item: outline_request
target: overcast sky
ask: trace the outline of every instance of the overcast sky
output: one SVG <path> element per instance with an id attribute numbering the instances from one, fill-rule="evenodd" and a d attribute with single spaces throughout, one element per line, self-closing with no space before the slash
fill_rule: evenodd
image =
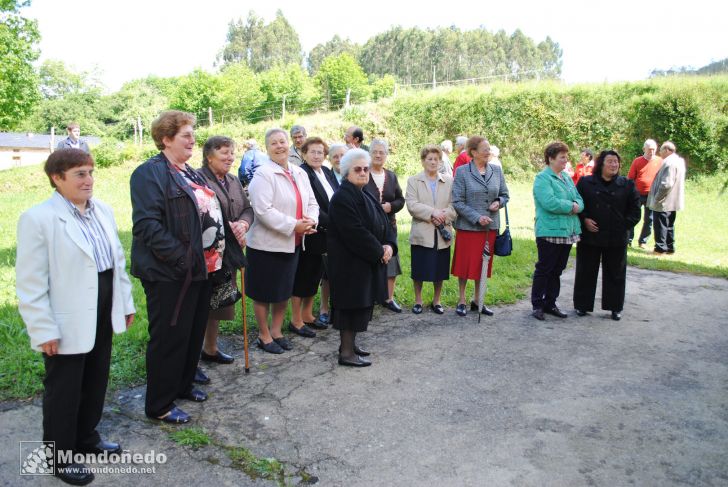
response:
<path id="1" fill-rule="evenodd" d="M 432 27 L 455 25 L 463 30 L 484 26 L 491 31 L 504 30 L 509 34 L 518 28 L 538 43 L 548 35 L 563 48 L 563 78 L 567 83 L 646 79 L 653 68 L 665 69 L 682 66 L 698 67 L 728 57 L 728 2 L 697 0 L 682 2 L 672 0 L 550 1 L 507 0 L 499 3 L 472 0 L 400 1 L 369 0 L 365 2 L 280 0 L 265 2 L 218 0 L 191 2 L 175 0 L 129 0 L 122 2 L 79 0 L 64 2 L 57 0 L 32 0 L 31 7 L 24 9 L 22 14 L 39 20 L 41 59 L 58 59 L 78 70 L 98 69 L 107 88 L 116 91 L 123 82 L 152 74 L 166 76 L 185 74 L 197 67 L 213 70 L 213 62 L 224 44 L 229 21 L 246 15 L 251 9 L 269 22 L 279 7 L 299 34 L 303 49 L 307 51 L 336 35 L 361 43 L 394 25 Z"/>

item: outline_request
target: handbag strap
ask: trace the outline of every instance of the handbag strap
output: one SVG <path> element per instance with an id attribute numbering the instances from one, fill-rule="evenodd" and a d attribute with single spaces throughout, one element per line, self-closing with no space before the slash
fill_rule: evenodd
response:
<path id="1" fill-rule="evenodd" d="M 506 223 L 506 229 L 509 229 L 509 219 L 508 215 L 507 202 L 504 206 L 505 211 Z"/>

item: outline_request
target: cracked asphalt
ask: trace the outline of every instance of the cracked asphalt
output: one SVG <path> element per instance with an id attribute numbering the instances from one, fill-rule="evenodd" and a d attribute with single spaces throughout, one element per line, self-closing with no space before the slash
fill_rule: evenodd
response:
<path id="1" fill-rule="evenodd" d="M 194 416 L 193 425 L 205 430 L 214 443 L 196 450 L 176 444 L 168 436 L 174 429 L 146 419 L 143 414 L 143 386 L 110 394 L 100 429 L 103 437 L 120 442 L 131 452 L 163 452 L 168 458 L 153 474 L 99 474 L 93 485 L 277 485 L 273 481 L 253 479 L 232 465 L 224 447 L 244 446 L 260 458 L 275 458 L 284 463 L 287 485 L 303 484 L 301 471 L 316 478 L 321 486 L 515 486 L 728 485 L 728 320 L 724 309 L 728 299 L 727 280 L 628 268 L 627 305 L 621 322 L 610 321 L 608 312 L 596 312 L 584 318 L 533 320 L 528 301 L 495 308 L 496 316 L 458 318 L 450 308 L 445 315 L 377 312 L 369 332 L 361 335 L 361 344 L 372 351 L 373 367 L 353 369 L 336 366 L 337 332 L 324 330 L 316 339 L 294 338 L 295 351 L 276 356 L 251 348 L 251 374 L 244 375 L 241 337 L 228 337 L 224 348 L 237 356 L 234 365 L 205 367 L 213 381 L 206 389 L 211 397 L 205 404 L 184 403 L 182 407 Z M 41 434 L 40 399 L 27 403 L 0 403 L 0 425 L 5 447 L 0 449 L 0 485 L 63 485 L 53 478 L 19 475 L 19 440 L 37 440 Z M 563 278 L 561 308 L 571 310 L 572 269 Z"/>

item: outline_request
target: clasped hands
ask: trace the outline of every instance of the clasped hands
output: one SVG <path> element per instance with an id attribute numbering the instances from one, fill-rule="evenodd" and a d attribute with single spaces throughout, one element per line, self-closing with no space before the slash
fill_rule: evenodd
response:
<path id="1" fill-rule="evenodd" d="M 445 224 L 446 220 L 446 215 L 444 210 L 440 209 L 437 209 L 432 212 L 431 217 L 431 221 L 433 225 L 437 226 Z"/>
<path id="2" fill-rule="evenodd" d="M 479 218 L 478 222 L 480 225 L 485 227 L 493 222 L 493 220 L 490 216 L 483 215 Z M 489 205 L 488 210 L 491 212 L 497 212 L 500 208 L 500 202 L 497 198 Z"/>
<path id="3" fill-rule="evenodd" d="M 304 215 L 301 219 L 297 220 L 294 230 L 296 234 L 310 235 L 316 233 L 316 221 Z"/>
<path id="4" fill-rule="evenodd" d="M 389 245 L 384 245 L 382 246 L 383 250 L 382 263 L 387 264 L 392 257 L 393 255 L 393 248 Z"/>
<path id="5" fill-rule="evenodd" d="M 230 226 L 236 239 L 242 248 L 246 246 L 246 235 L 248 228 L 248 223 L 242 220 L 240 221 L 234 221 L 230 222 Z"/>

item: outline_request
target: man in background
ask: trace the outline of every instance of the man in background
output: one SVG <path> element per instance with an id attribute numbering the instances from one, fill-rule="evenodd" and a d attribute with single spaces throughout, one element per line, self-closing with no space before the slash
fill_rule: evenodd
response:
<path id="1" fill-rule="evenodd" d="M 470 161 L 470 157 L 469 157 L 465 148 L 468 138 L 462 135 L 456 137 L 455 144 L 455 151 L 458 155 L 453 166 L 453 178 L 459 166 L 468 164 Z"/>
<path id="2" fill-rule="evenodd" d="M 364 137 L 363 131 L 360 127 L 356 126 L 352 126 L 347 129 L 344 136 L 344 140 L 349 148 L 360 148 L 366 151 L 369 151 L 369 147 L 363 143 Z"/>
<path id="3" fill-rule="evenodd" d="M 300 166 L 304 163 L 303 156 L 302 157 L 301 149 L 307 137 L 306 129 L 302 126 L 298 125 L 293 125 L 290 130 L 290 134 L 292 143 L 289 150 L 288 162 Z"/>
<path id="4" fill-rule="evenodd" d="M 661 157 L 656 155 L 657 145 L 655 141 L 651 139 L 647 139 L 644 143 L 643 148 L 643 155 L 638 157 L 633 161 L 628 173 L 628 178 L 635 182 L 635 186 L 640 196 L 640 203 L 644 208 L 643 223 L 638 242 L 639 248 L 645 248 L 648 239 L 651 234 L 653 222 L 653 212 L 646 204 L 650 188 L 663 162 Z M 628 243 L 632 245 L 634 234 L 634 228 L 629 229 Z"/>
<path id="5" fill-rule="evenodd" d="M 86 141 L 80 139 L 80 128 L 79 124 L 75 122 L 70 122 L 67 126 L 68 137 L 60 141 L 57 145 L 56 149 L 66 149 L 73 148 L 82 150 L 88 154 L 91 152 Z"/>
<path id="6" fill-rule="evenodd" d="M 241 160 L 241 164 L 238 172 L 238 176 L 243 186 L 247 187 L 250 183 L 256 170 L 261 164 L 267 160 L 267 155 L 258 148 L 257 141 L 254 139 L 248 139 L 244 144 L 246 151 Z"/>
<path id="7" fill-rule="evenodd" d="M 670 141 L 665 141 L 660 148 L 660 155 L 663 159 L 663 163 L 656 175 L 650 189 L 646 204 L 654 213 L 653 217 L 655 246 L 654 254 L 673 254 L 675 250 L 675 241 L 674 228 L 677 212 L 684 208 L 684 187 L 686 171 L 685 159 L 677 155 L 675 145 Z"/>

